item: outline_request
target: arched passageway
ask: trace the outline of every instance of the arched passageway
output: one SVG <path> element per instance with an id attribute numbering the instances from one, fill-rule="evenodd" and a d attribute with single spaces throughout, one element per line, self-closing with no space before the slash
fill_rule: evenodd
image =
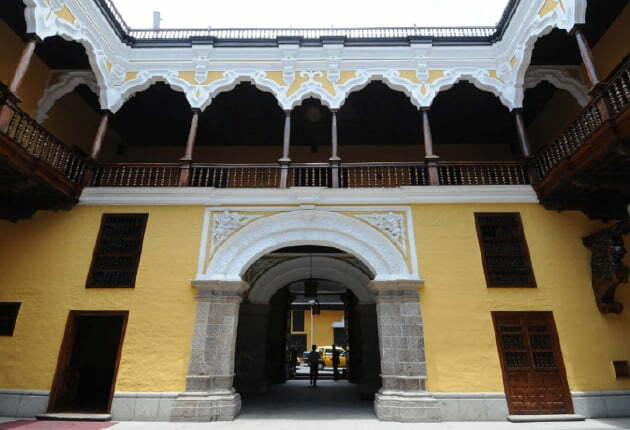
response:
<path id="1" fill-rule="evenodd" d="M 380 363 L 375 298 L 368 285 L 371 274 L 358 259 L 340 250 L 327 247 L 301 246 L 280 249 L 262 257 L 247 270 L 246 277 L 253 286 L 244 295 L 239 311 L 235 359 L 235 387 L 243 399 L 243 414 L 255 414 L 266 402 L 265 392 L 286 400 L 267 406 L 267 412 L 278 418 L 300 410 L 323 415 L 335 404 L 337 414 L 350 414 L 360 412 L 372 414 L 369 402 L 380 387 Z M 308 354 L 313 344 L 321 356 L 318 385 L 311 388 L 309 377 Z M 340 361 L 336 374 L 332 362 L 332 344 L 339 348 Z M 323 387 L 326 392 L 324 396 L 311 389 Z"/>
<path id="2" fill-rule="evenodd" d="M 329 264 L 313 270 L 313 276 L 321 276 L 351 291 L 359 306 L 362 300 L 374 300 L 372 324 L 367 316 L 362 327 L 377 327 L 380 362 L 380 390 L 375 394 L 374 409 L 378 419 L 394 421 L 435 421 L 440 419 L 439 404 L 426 389 L 426 367 L 424 362 L 423 325 L 420 311 L 418 289 L 422 285 L 417 270 L 414 245 L 403 230 L 392 236 L 391 229 L 379 229 L 388 223 L 403 225 L 411 222 L 410 215 L 401 213 L 345 214 L 329 210 L 295 210 L 265 215 L 209 210 L 206 219 L 205 236 L 199 262 L 199 273 L 192 283 L 197 289 L 197 313 L 186 388 L 175 401 L 171 414 L 172 421 L 232 420 L 241 411 L 241 397 L 234 387 L 234 370 L 236 366 L 238 329 L 242 304 L 273 304 L 274 296 L 280 310 L 271 314 L 278 318 L 275 333 L 282 333 L 287 321 L 286 314 L 289 301 L 281 294 L 289 294 L 292 282 L 296 292 L 303 291 L 305 255 L 296 256 L 297 267 L 283 269 L 272 278 L 273 268 L 265 256 L 277 256 L 282 249 L 290 247 L 327 247 L 343 254 L 344 264 L 351 264 L 350 258 L 363 274 L 344 284 L 357 271 L 347 266 L 346 275 L 335 274 L 335 267 Z M 287 359 L 271 358 L 277 366 L 249 368 L 263 384 L 282 377 L 282 368 Z M 259 331 L 246 346 L 257 348 L 256 354 L 267 354 L 269 342 L 256 342 L 260 337 Z M 286 347 L 271 347 L 272 352 L 286 353 Z M 368 371 L 363 385 L 367 387 L 373 371 Z M 254 318 L 260 322 L 262 313 L 253 311 Z M 278 345 L 286 344 L 286 338 L 279 337 Z M 255 276 L 257 268 L 268 275 Z M 271 326 L 257 323 L 256 330 Z M 351 353 L 358 345 L 348 345 Z"/>

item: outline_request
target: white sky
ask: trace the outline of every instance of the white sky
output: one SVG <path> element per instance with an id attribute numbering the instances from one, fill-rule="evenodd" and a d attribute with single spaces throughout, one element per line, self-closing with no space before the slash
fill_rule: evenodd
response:
<path id="1" fill-rule="evenodd" d="M 308 1 L 279 0 L 115 0 L 115 4 L 131 28 L 152 28 L 152 12 L 156 10 L 162 13 L 162 28 L 205 28 L 209 26 L 216 28 L 233 27 L 343 27 L 398 26 L 494 26 L 499 20 L 508 0 L 323 0 L 314 2 Z"/>

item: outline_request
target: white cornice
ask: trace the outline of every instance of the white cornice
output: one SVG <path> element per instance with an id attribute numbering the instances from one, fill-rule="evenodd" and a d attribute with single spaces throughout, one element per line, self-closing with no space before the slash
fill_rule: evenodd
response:
<path id="1" fill-rule="evenodd" d="M 197 206 L 268 205 L 344 205 L 417 204 L 463 203 L 538 203 L 538 199 L 532 187 L 528 185 L 506 186 L 435 186 L 359 189 L 336 189 L 312 187 L 283 189 L 228 189 L 206 188 L 131 188 L 109 187 L 85 188 L 80 198 L 80 205 L 193 205 Z"/>

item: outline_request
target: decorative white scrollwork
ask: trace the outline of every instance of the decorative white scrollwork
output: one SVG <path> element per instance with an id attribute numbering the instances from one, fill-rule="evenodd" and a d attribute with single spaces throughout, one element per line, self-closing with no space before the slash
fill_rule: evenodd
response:
<path id="1" fill-rule="evenodd" d="M 406 230 L 404 218 L 402 214 L 389 211 L 385 213 L 377 213 L 354 215 L 358 218 L 377 228 L 385 233 L 394 243 L 398 245 L 405 255 L 407 254 L 406 245 Z"/>
<path id="2" fill-rule="evenodd" d="M 253 220 L 261 217 L 261 215 L 249 215 L 237 212 L 226 211 L 213 214 L 211 250 L 214 250 L 231 234 L 238 229 L 244 226 Z"/>

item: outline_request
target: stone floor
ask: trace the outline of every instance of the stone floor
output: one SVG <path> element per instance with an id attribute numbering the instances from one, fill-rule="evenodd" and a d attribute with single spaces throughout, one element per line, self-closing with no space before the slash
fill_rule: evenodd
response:
<path id="1" fill-rule="evenodd" d="M 54 422 L 15 421 L 7 418 L 0 418 L 0 429 L 41 430 L 204 430 L 380 430 L 527 430 L 630 430 L 630 419 L 606 419 L 575 422 L 518 424 L 506 422 L 480 422 L 425 424 L 386 423 L 376 420 L 371 401 L 361 401 L 355 386 L 343 381 L 321 380 L 316 387 L 310 387 L 308 380 L 299 380 L 275 386 L 265 395 L 244 397 L 241 415 L 234 422 L 196 423 L 126 422 L 114 423 Z"/>

